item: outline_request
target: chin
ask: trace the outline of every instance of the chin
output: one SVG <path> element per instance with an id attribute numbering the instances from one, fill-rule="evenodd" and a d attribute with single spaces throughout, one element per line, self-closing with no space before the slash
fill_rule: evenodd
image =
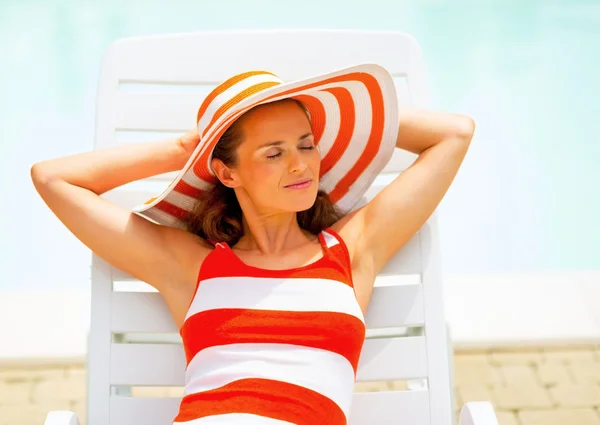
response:
<path id="1" fill-rule="evenodd" d="M 303 196 L 299 196 L 295 199 L 286 204 L 286 208 L 294 212 L 299 212 L 307 210 L 311 208 L 314 204 L 316 200 L 316 193 L 312 195 L 307 194 Z"/>

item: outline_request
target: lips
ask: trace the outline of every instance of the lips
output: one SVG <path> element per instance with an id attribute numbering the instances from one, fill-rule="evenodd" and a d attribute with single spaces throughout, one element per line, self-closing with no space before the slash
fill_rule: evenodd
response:
<path id="1" fill-rule="evenodd" d="M 311 179 L 301 179 L 289 185 L 284 186 L 284 187 L 289 188 L 301 187 L 306 185 L 312 181 Z"/>

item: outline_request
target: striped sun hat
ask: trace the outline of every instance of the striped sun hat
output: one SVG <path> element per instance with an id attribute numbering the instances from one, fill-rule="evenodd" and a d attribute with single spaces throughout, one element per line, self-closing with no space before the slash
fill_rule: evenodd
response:
<path id="1" fill-rule="evenodd" d="M 272 73 L 264 71 L 252 71 L 233 76 L 219 85 L 205 98 L 198 111 L 197 124 L 200 142 L 185 166 L 161 194 L 134 208 L 133 212 L 160 224 L 173 227 L 185 228 L 187 217 L 202 192 L 211 188 L 217 181 L 210 167 L 212 152 L 219 139 L 230 125 L 245 112 L 258 105 L 288 98 L 297 99 L 308 109 L 313 133 L 321 155 L 319 188 L 327 193 L 331 200 L 345 213 L 352 210 L 391 158 L 395 146 L 398 127 L 398 113 L 396 92 L 392 76 L 381 66 L 373 64 L 363 64 L 296 81 L 285 82 Z"/>

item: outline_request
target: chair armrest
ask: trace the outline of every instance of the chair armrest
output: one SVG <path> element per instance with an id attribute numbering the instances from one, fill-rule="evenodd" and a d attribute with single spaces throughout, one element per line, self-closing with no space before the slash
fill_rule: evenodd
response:
<path id="1" fill-rule="evenodd" d="M 461 410 L 459 421 L 459 425 L 498 425 L 497 418 L 492 404 L 486 401 L 480 401 L 476 402 L 469 402 L 464 404 Z"/>
<path id="2" fill-rule="evenodd" d="M 74 412 L 66 411 L 51 411 L 47 416 L 44 425 L 80 425 L 78 418 Z"/>

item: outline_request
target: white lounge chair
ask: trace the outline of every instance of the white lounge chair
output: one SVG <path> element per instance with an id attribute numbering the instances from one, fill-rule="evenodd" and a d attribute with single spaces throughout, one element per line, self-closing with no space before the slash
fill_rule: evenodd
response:
<path id="1" fill-rule="evenodd" d="M 219 82 L 234 73 L 253 68 L 266 69 L 274 72 L 285 80 L 364 62 L 374 62 L 384 65 L 396 78 L 400 104 L 427 107 L 427 87 L 422 56 L 415 40 L 406 34 L 393 32 L 290 30 L 264 31 L 203 32 L 125 39 L 112 44 L 103 60 L 97 99 L 96 148 L 105 147 L 183 132 L 193 126 L 197 109 L 206 93 Z M 366 318 L 369 332 L 359 365 L 358 382 L 405 381 L 408 389 L 373 392 L 356 392 L 349 421 L 351 425 L 375 424 L 448 425 L 455 423 L 450 345 L 445 325 L 438 237 L 435 214 L 388 264 L 378 279 Z M 132 289 L 131 279 L 98 257 L 93 255 L 92 278 L 91 331 L 89 340 L 87 425 L 169 425 L 176 413 L 180 399 L 132 397 L 129 388 L 137 386 L 184 386 L 184 355 L 175 326 L 159 294 L 140 283 Z M 160 191 L 146 186 L 152 182 L 137 182 L 115 190 L 105 195 L 123 206 L 131 207 Z M 498 425 L 492 406 L 486 402 L 471 402 L 462 407 L 460 425 Z M 398 150 L 381 177 L 367 194 L 368 200 L 387 183 L 386 178 L 404 170 L 414 159 L 413 155 Z M 77 425 L 77 419 L 72 412 L 56 411 L 49 414 L 45 425 Z M 166 175 L 152 180 L 165 186 L 172 176 Z"/>

